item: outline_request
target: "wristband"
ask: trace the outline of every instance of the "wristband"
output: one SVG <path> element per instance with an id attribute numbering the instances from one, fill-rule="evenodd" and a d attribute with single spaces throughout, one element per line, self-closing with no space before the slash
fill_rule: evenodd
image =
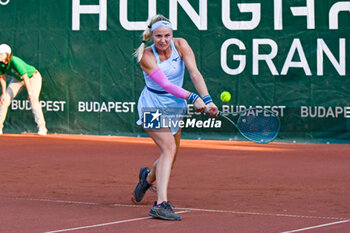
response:
<path id="1" fill-rule="evenodd" d="M 202 99 L 206 105 L 212 102 L 213 102 L 213 101 L 210 95 L 207 95 L 202 98 Z"/>
<path id="2" fill-rule="evenodd" d="M 191 92 L 189 96 L 188 95 L 188 100 L 192 103 L 194 104 L 195 102 L 199 97 L 200 96 L 196 94 Z"/>

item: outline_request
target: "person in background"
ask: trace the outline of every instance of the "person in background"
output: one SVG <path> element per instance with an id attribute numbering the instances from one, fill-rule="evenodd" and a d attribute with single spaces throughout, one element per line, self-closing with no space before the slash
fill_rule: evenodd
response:
<path id="1" fill-rule="evenodd" d="M 46 135 L 47 133 L 46 123 L 44 117 L 41 106 L 39 102 L 39 97 L 42 85 L 42 78 L 40 74 L 36 68 L 28 64 L 18 57 L 13 56 L 12 52 L 11 47 L 6 44 L 0 44 L 0 80 L 2 93 L 0 97 L 0 134 L 4 133 L 3 132 L 3 128 L 9 105 L 11 104 L 11 102 L 22 89 L 26 88 L 28 95 L 28 97 L 38 130 L 38 135 Z M 4 75 L 10 76 L 11 80 L 8 87 L 6 81 L 6 76 Z"/>

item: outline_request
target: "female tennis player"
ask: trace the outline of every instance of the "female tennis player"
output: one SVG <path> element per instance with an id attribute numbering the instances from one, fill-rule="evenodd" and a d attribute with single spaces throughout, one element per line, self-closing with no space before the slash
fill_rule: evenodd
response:
<path id="1" fill-rule="evenodd" d="M 168 19 L 161 15 L 157 15 L 148 20 L 148 26 L 143 33 L 143 40 L 139 48 L 136 50 L 135 55 L 140 63 L 145 79 L 146 85 L 142 92 L 138 102 L 139 125 L 143 124 L 145 130 L 160 149 L 160 157 L 155 161 L 151 170 L 147 167 L 141 167 L 139 174 L 139 182 L 134 191 L 134 197 L 135 201 L 140 202 L 147 190 L 151 187 L 153 182 L 157 181 L 157 200 L 148 214 L 153 217 L 168 220 L 181 220 L 182 216 L 175 214 L 168 200 L 167 191 L 171 170 L 174 164 L 180 144 L 181 128 L 172 125 L 168 128 L 156 129 L 149 129 L 145 127 L 144 113 L 149 109 L 164 109 L 171 112 L 175 117 L 171 120 L 180 120 L 187 110 L 187 105 L 186 100 L 193 103 L 197 112 L 206 112 L 215 117 L 218 113 L 218 109 L 212 100 L 209 94 L 204 80 L 196 65 L 195 57 L 191 48 L 185 39 L 181 38 L 173 38 L 173 32 L 172 25 Z M 187 67 L 192 81 L 200 96 L 182 88 L 184 76 L 185 66 Z M 154 43 L 152 46 L 145 48 L 145 42 L 151 38 Z"/>
<path id="2" fill-rule="evenodd" d="M 11 102 L 16 96 L 21 89 L 26 88 L 34 117 L 38 128 L 38 135 L 47 135 L 47 130 L 46 125 L 44 117 L 39 100 L 39 95 L 41 90 L 42 82 L 42 78 L 40 74 L 36 68 L 28 64 L 21 59 L 13 55 L 10 47 L 5 44 L 0 44 L 0 81 L 2 90 L 2 94 L 0 98 L 0 134 L 4 133 L 3 132 L 3 125 L 7 114 L 8 108 Z M 6 78 L 5 74 L 12 77 L 12 78 L 9 84 L 6 89 Z"/>

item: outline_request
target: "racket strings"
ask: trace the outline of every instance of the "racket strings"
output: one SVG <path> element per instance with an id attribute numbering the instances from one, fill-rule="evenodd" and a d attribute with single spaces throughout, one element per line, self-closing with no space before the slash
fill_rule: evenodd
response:
<path id="1" fill-rule="evenodd" d="M 237 122 L 237 128 L 240 130 L 241 134 L 250 140 L 261 143 L 266 143 L 274 140 L 277 135 L 279 130 L 280 124 L 278 117 L 268 112 L 261 111 L 259 112 L 253 111 L 251 112 L 246 112 L 246 114 L 240 116 Z"/>

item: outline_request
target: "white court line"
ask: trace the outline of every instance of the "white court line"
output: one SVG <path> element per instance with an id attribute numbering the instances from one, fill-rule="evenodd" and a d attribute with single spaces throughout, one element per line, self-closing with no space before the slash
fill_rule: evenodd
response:
<path id="1" fill-rule="evenodd" d="M 102 206 L 104 205 L 120 207 L 132 207 L 137 208 L 148 207 L 150 206 L 140 205 L 121 204 L 100 203 L 86 202 L 73 201 L 59 200 L 44 199 L 32 198 L 15 198 L 16 200 L 35 201 L 43 202 L 62 203 L 67 204 L 86 205 L 91 205 Z"/>
<path id="2" fill-rule="evenodd" d="M 204 209 L 195 208 L 173 208 L 177 210 L 194 211 L 204 212 L 221 213 L 228 213 L 246 215 L 258 215 L 265 216 L 286 217 L 298 218 L 315 219 L 319 219 L 340 220 L 348 220 L 348 218 L 336 217 L 315 216 L 293 215 L 289 214 L 267 213 L 237 211 L 227 210 Z M 16 198 L 14 199 L 21 200 L 37 201 L 44 202 L 63 203 L 67 204 L 88 205 L 97 205 L 95 206 L 101 205 L 101 206 L 105 205 L 119 207 L 143 208 L 147 208 L 150 206 L 141 205 L 119 204 L 105 204 L 101 203 L 85 202 L 72 201 L 58 200 L 43 199 L 27 198 Z"/>
<path id="3" fill-rule="evenodd" d="M 224 210 L 205 209 L 187 208 L 175 208 L 177 209 L 193 211 L 209 212 L 218 213 L 230 213 L 234 214 L 251 215 L 273 216 L 280 217 L 286 217 L 301 218 L 320 219 L 325 219 L 342 220 L 346 220 L 347 218 L 336 217 L 332 217 L 312 216 L 295 215 L 287 214 L 281 214 L 269 213 L 249 212 L 238 211 Z"/>
<path id="4" fill-rule="evenodd" d="M 290 231 L 287 231 L 281 233 L 290 233 L 303 231 L 313 229 L 329 226 L 339 224 L 350 222 L 350 219 L 347 220 L 335 222 L 319 225 L 303 228 Z"/>
<path id="5" fill-rule="evenodd" d="M 309 216 L 296 215 L 284 214 L 264 213 L 254 212 L 248 212 L 225 210 L 205 209 L 191 208 L 174 208 L 177 210 L 184 210 L 176 213 L 184 213 L 194 211 L 206 212 L 219 213 L 227 213 L 247 215 L 260 215 L 265 216 L 288 217 L 299 218 L 320 219 L 324 219 L 343 220 L 339 221 L 310 227 L 283 232 L 281 233 L 290 233 L 303 231 L 332 225 L 350 222 L 350 219 L 346 218 L 336 217 Z M 12 199 L 34 201 L 48 202 L 57 203 L 71 204 L 84 205 L 106 206 L 125 207 L 139 208 L 150 207 L 143 205 L 115 204 L 110 204 L 87 202 L 72 201 L 60 200 L 40 199 L 30 198 L 9 198 Z M 110 223 L 100 224 L 90 226 L 75 228 L 67 229 L 63 230 L 46 232 L 47 233 L 52 233 L 68 231 L 95 227 L 116 224 L 127 222 L 136 221 L 152 218 L 150 217 L 144 217 L 142 218 L 132 219 L 128 220 L 124 220 Z"/>
<path id="6" fill-rule="evenodd" d="M 75 228 L 71 228 L 59 230 L 49 231 L 44 233 L 52 233 L 65 232 L 77 230 L 92 228 L 101 227 L 105 226 L 118 224 L 130 222 L 137 221 L 139 221 L 152 218 L 153 217 L 144 217 L 140 218 L 137 218 L 124 220 L 112 222 L 105 223 L 92 225 L 88 226 L 77 227 Z M 191 212 L 189 211 L 180 211 L 178 212 L 174 212 L 177 214 Z"/>
<path id="7" fill-rule="evenodd" d="M 100 203 L 86 202 L 72 201 L 60 200 L 43 199 L 34 198 L 14 198 L 17 200 L 34 201 L 46 202 L 59 203 L 70 204 L 87 205 L 104 205 Z"/>

